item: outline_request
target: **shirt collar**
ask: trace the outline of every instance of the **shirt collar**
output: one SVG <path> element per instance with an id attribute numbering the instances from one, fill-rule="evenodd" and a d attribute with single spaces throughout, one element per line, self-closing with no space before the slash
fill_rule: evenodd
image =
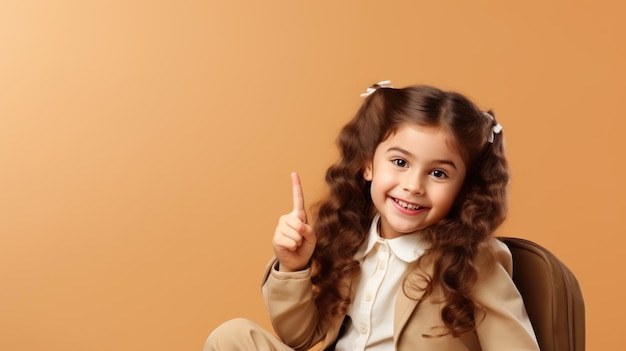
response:
<path id="1" fill-rule="evenodd" d="M 425 244 L 421 239 L 420 233 L 416 233 L 404 235 L 391 239 L 385 239 L 380 236 L 378 228 L 379 228 L 380 214 L 376 214 L 371 225 L 367 241 L 363 245 L 355 257 L 359 260 L 365 257 L 370 253 L 377 243 L 383 244 L 386 242 L 395 256 L 407 263 L 411 263 L 417 260 L 425 251 Z"/>

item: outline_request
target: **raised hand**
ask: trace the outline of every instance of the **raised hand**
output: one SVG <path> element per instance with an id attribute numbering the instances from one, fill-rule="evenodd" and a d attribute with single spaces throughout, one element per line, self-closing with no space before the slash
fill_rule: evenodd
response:
<path id="1" fill-rule="evenodd" d="M 307 267 L 315 247 L 316 240 L 316 236 L 311 227 L 307 222 L 307 217 L 304 205 L 304 200 L 302 188 L 299 176 L 294 172 L 291 177 L 293 192 L 293 211 L 280 217 L 273 239 L 273 248 L 276 256 L 279 262 L 279 267 L 280 271 L 296 271 L 301 270 Z"/>

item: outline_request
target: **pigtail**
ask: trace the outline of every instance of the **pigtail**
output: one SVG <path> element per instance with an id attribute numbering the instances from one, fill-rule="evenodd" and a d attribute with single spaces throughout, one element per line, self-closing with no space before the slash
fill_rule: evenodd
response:
<path id="1" fill-rule="evenodd" d="M 418 260 L 418 264 L 429 262 L 433 268 L 432 276 L 415 276 L 404 282 L 415 289 L 419 285 L 423 291 L 422 300 L 431 295 L 438 286 L 443 293 L 441 317 L 446 330 L 438 335 L 451 334 L 455 336 L 474 331 L 478 322 L 475 318 L 475 311 L 482 309 L 474 301 L 471 295 L 472 289 L 478 279 L 477 260 L 493 261 L 494 257 L 476 257 L 476 253 L 485 245 L 497 227 L 504 221 L 507 211 L 507 187 L 509 180 L 508 164 L 504 154 L 503 134 L 501 129 L 494 135 L 494 127 L 499 125 L 491 111 L 487 114 L 472 108 L 469 115 L 476 126 L 475 130 L 465 128 L 466 135 L 457 136 L 460 145 L 467 148 L 468 169 L 464 185 L 447 217 L 426 231 L 427 240 L 432 244 L 429 250 Z"/>
<path id="2" fill-rule="evenodd" d="M 322 319 L 333 315 L 346 313 L 351 303 L 349 296 L 345 295 L 341 285 L 347 279 L 355 277 L 360 271 L 360 264 L 353 257 L 365 240 L 374 215 L 374 210 L 369 191 L 369 183 L 363 177 L 364 165 L 372 156 L 380 138 L 379 131 L 383 130 L 381 112 L 384 108 L 384 101 L 381 97 L 381 92 L 373 92 L 366 99 L 354 118 L 342 128 L 337 140 L 337 145 L 340 152 L 339 160 L 328 168 L 325 178 L 329 194 L 315 206 L 314 230 L 317 236 L 316 248 L 312 257 L 312 282 L 314 286 L 314 298 Z"/>

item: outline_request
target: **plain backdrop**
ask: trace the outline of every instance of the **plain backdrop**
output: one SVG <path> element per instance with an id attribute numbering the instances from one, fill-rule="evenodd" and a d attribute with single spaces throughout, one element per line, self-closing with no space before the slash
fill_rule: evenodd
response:
<path id="1" fill-rule="evenodd" d="M 579 1 L 300 1 L 82 0 L 30 1 L 0 1 L 0 350 L 65 350 L 200 350 L 207 335 L 223 321 L 244 316 L 270 329 L 260 292 L 261 272 L 272 254 L 271 239 L 278 216 L 291 210 L 290 171 L 300 172 L 308 206 L 324 193 L 323 173 L 336 156 L 335 139 L 340 127 L 352 117 L 362 100 L 359 96 L 371 83 L 390 78 L 395 86 L 425 83 L 467 94 L 485 109 L 493 109 L 503 126 L 512 173 L 509 219 L 497 234 L 531 239 L 554 251 L 578 276 L 586 301 L 588 350 L 624 350 L 623 323 L 626 307 L 623 301 L 625 164 L 624 105 L 626 86 L 626 8 L 621 0 Z"/>

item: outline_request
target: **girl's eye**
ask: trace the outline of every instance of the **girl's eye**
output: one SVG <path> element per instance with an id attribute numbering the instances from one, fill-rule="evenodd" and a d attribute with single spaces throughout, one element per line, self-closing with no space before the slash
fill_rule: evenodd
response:
<path id="1" fill-rule="evenodd" d="M 440 170 L 434 170 L 430 173 L 433 177 L 438 178 L 447 178 L 447 174 L 444 171 Z"/>
<path id="2" fill-rule="evenodd" d="M 407 162 L 405 160 L 401 159 L 393 159 L 392 162 L 395 165 L 399 167 L 407 167 Z"/>

